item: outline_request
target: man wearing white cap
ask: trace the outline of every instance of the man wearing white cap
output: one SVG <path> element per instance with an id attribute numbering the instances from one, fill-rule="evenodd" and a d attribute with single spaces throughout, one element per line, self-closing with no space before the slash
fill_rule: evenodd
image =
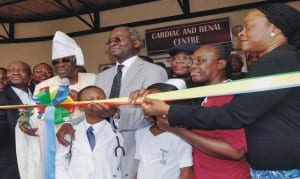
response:
<path id="1" fill-rule="evenodd" d="M 67 78 L 69 81 L 69 88 L 75 93 L 79 91 L 83 88 L 87 86 L 95 84 L 95 74 L 89 73 L 78 73 L 76 65 L 84 65 L 84 60 L 83 55 L 81 49 L 74 40 L 61 31 L 57 31 L 54 36 L 52 46 L 52 64 L 57 75 L 51 78 L 40 83 L 36 86 L 34 94 L 38 94 L 40 90 L 45 87 L 49 86 L 51 92 L 51 87 L 56 87 L 61 84 L 62 78 Z M 30 130 L 23 127 L 21 132 L 20 127 L 16 127 L 17 155 L 20 174 L 22 179 L 44 179 L 44 163 L 45 139 L 45 124 L 39 118 L 38 120 L 35 113 L 30 120 L 31 125 L 33 128 L 33 134 L 28 135 Z M 73 114 L 73 116 L 77 114 Z"/>
<path id="2" fill-rule="evenodd" d="M 57 31 L 54 36 L 53 40 L 52 51 L 52 64 L 57 75 L 52 78 L 42 82 L 36 86 L 35 92 L 38 92 L 40 88 L 42 88 L 46 86 L 50 86 L 56 84 L 60 84 L 61 78 L 68 78 L 70 82 L 70 88 L 78 92 L 80 90 L 85 87 L 89 85 L 94 84 L 95 78 L 95 74 L 87 73 L 78 73 L 76 69 L 76 65 L 83 66 L 84 64 L 84 58 L 81 49 L 74 40 L 62 32 L 61 31 Z"/>

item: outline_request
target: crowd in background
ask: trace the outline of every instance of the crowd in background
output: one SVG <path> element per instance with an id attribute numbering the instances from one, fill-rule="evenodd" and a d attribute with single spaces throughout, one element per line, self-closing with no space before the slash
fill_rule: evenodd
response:
<path id="1" fill-rule="evenodd" d="M 299 133 L 300 121 L 300 97 L 299 88 L 292 87 L 287 89 L 236 95 L 217 96 L 167 103 L 163 101 L 144 98 L 142 105 L 114 106 L 102 103 L 92 103 L 77 108 L 63 124 L 56 127 L 57 144 L 56 149 L 55 176 L 59 179 L 77 178 L 88 179 L 112 179 L 116 178 L 129 179 L 177 178 L 185 179 L 235 178 L 239 179 L 258 178 L 300 178 L 300 137 Z M 300 44 L 300 11 L 285 4 L 275 3 L 258 7 L 249 11 L 243 20 L 243 28 L 239 35 L 241 49 L 247 53 L 245 57 L 232 52 L 231 46 L 216 44 L 197 45 L 193 44 L 182 44 L 169 49 L 170 67 L 163 63 L 157 63 L 148 56 L 139 55 L 140 49 L 144 47 L 144 40 L 136 29 L 124 26 L 113 28 L 106 43 L 109 52 L 115 59 L 116 65 L 97 74 L 89 73 L 84 66 L 84 58 L 80 47 L 72 38 L 60 31 L 55 32 L 52 43 L 52 55 L 51 64 L 46 61 L 32 66 L 23 61 L 13 61 L 6 68 L 0 67 L 0 105 L 35 104 L 34 96 L 47 87 L 59 86 L 64 78 L 68 79 L 69 95 L 73 100 L 83 101 L 109 98 L 128 97 L 131 102 L 147 94 L 202 86 L 220 83 L 229 83 L 233 80 L 300 70 L 299 48 Z M 44 122 L 39 119 L 39 114 L 35 110 L 26 124 L 20 117 L 20 110 L 15 109 L 0 110 L 0 179 L 44 179 L 49 168 L 45 165 L 46 135 Z"/>

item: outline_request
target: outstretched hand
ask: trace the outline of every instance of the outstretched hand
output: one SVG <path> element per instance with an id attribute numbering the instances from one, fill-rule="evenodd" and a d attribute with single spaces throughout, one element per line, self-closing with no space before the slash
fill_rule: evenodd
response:
<path id="1" fill-rule="evenodd" d="M 130 103 L 134 104 L 138 99 L 139 99 L 143 100 L 147 95 L 152 93 L 151 90 L 148 90 L 144 88 L 138 90 L 136 90 L 130 93 L 129 98 Z"/>
<path id="2" fill-rule="evenodd" d="M 168 113 L 170 106 L 166 103 L 164 101 L 160 100 L 145 98 L 143 101 L 143 103 L 141 105 L 145 114 L 150 115 L 168 115 Z"/>
<path id="3" fill-rule="evenodd" d="M 154 93 L 150 90 L 149 90 L 142 88 L 142 89 L 131 92 L 129 96 L 129 101 L 132 103 L 134 103 L 139 99 L 143 100 L 141 105 L 146 115 L 167 115 L 169 110 L 169 105 L 163 101 L 162 100 L 150 99 L 146 97 L 148 96 L 146 95 Z"/>
<path id="4" fill-rule="evenodd" d="M 89 105 L 88 103 L 88 108 L 89 112 L 91 112 L 95 114 L 104 118 L 106 117 L 110 117 L 114 115 L 118 110 L 116 107 L 111 107 L 102 103 L 90 103 Z"/>
<path id="5" fill-rule="evenodd" d="M 175 127 L 170 126 L 169 122 L 167 117 L 157 116 L 156 125 L 162 130 L 171 132 L 177 134 L 181 132 L 182 131 L 189 130 L 185 128 Z"/>
<path id="6" fill-rule="evenodd" d="M 19 123 L 19 127 L 22 132 L 28 135 L 33 136 L 40 136 L 37 134 L 36 133 L 38 129 L 39 128 L 32 128 L 29 123 L 29 125 L 26 125 L 24 121 L 20 120 Z"/>
<path id="7" fill-rule="evenodd" d="M 74 130 L 72 125 L 68 123 L 64 123 L 66 124 L 63 124 L 56 134 L 56 135 L 58 142 L 65 146 L 69 146 L 71 143 L 71 141 L 67 140 L 66 140 L 65 136 L 69 135 L 71 138 L 71 140 L 75 140 L 75 130 Z"/>

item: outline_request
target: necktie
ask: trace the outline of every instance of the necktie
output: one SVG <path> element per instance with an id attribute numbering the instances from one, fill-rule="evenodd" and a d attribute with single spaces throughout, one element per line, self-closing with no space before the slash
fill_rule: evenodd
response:
<path id="1" fill-rule="evenodd" d="M 123 65 L 118 65 L 117 68 L 117 73 L 114 78 L 113 81 L 113 82 L 109 98 L 114 98 L 119 97 L 120 93 L 121 86 L 122 72 L 122 68 L 125 66 Z"/>
<path id="2" fill-rule="evenodd" d="M 93 132 L 93 130 L 94 130 L 92 126 L 90 126 L 87 131 L 86 133 L 88 138 L 88 139 L 89 142 L 92 152 L 95 146 L 95 136 Z"/>

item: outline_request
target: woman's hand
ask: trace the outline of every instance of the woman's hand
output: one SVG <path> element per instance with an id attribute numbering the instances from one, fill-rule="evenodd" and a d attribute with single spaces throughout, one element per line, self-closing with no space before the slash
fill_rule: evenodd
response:
<path id="1" fill-rule="evenodd" d="M 143 103 L 141 105 L 143 109 L 145 114 L 150 115 L 168 115 L 168 113 L 170 106 L 166 103 L 164 101 L 160 100 L 145 98 L 143 101 Z"/>
<path id="2" fill-rule="evenodd" d="M 25 122 L 20 120 L 19 123 L 19 127 L 22 132 L 28 135 L 33 136 L 40 136 L 36 133 L 38 129 L 39 128 L 32 128 L 30 124 L 26 125 Z"/>
<path id="3" fill-rule="evenodd" d="M 102 103 L 92 103 L 88 104 L 88 111 L 93 113 L 104 118 L 106 117 L 110 117 L 112 116 L 118 111 L 116 107 L 111 107 Z"/>
<path id="4" fill-rule="evenodd" d="M 66 140 L 65 136 L 68 135 L 71 137 L 71 140 L 75 140 L 75 130 L 74 130 L 72 125 L 68 123 L 64 123 L 66 124 L 63 124 L 56 134 L 56 135 L 58 142 L 65 146 L 69 146 L 71 143 L 71 141 Z"/>
<path id="5" fill-rule="evenodd" d="M 149 94 L 151 94 L 151 90 L 148 90 L 144 88 L 138 90 L 136 90 L 130 93 L 129 98 L 130 103 L 134 104 L 138 99 L 139 99 L 143 100 L 145 97 L 146 96 Z"/>
<path id="6" fill-rule="evenodd" d="M 184 128 L 174 127 L 170 126 L 169 121 L 168 123 L 168 118 L 166 117 L 161 116 L 157 116 L 157 118 L 156 123 L 158 127 L 162 130 L 171 132 L 175 134 L 177 134 L 183 130 L 188 130 Z"/>

